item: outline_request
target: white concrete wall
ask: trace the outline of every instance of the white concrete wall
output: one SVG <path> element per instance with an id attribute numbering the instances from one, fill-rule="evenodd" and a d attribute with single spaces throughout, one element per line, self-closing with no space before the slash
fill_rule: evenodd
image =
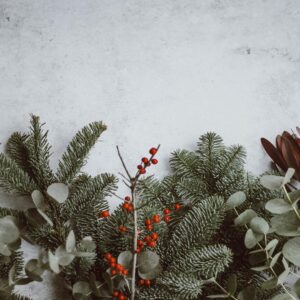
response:
<path id="1" fill-rule="evenodd" d="M 149 0 L 142 1 L 134 0 L 0 0 L 0 142 L 4 144 L 11 131 L 27 129 L 30 113 L 39 114 L 50 130 L 50 139 L 53 145 L 53 167 L 75 132 L 88 122 L 95 120 L 104 120 L 109 128 L 91 154 L 86 170 L 93 174 L 106 171 L 117 172 L 121 167 L 116 155 L 115 144 L 121 146 L 130 167 L 134 168 L 139 158 L 153 145 L 162 144 L 159 156 L 162 163 L 155 168 L 159 177 L 166 174 L 169 152 L 179 147 L 193 148 L 199 136 L 209 130 L 216 131 L 224 137 L 226 143 L 242 143 L 248 150 L 247 167 L 256 174 L 266 169 L 268 160 L 261 149 L 259 138 L 263 136 L 273 139 L 278 132 L 299 126 L 300 108 L 300 68 L 300 2 L 296 0 Z M 31 294 L 35 300 L 63 298 L 53 294 L 49 287 L 38 284 L 33 284 L 23 290 L 24 294 Z M 2 202 L 12 204 L 2 196 Z"/>

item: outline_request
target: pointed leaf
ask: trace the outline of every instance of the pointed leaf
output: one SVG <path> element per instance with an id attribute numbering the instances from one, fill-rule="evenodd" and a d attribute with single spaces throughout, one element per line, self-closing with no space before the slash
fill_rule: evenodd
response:
<path id="1" fill-rule="evenodd" d="M 70 253 L 74 251 L 75 251 L 76 240 L 75 235 L 73 230 L 71 230 L 68 235 L 66 242 L 66 251 Z"/>
<path id="2" fill-rule="evenodd" d="M 225 210 L 230 210 L 240 205 L 245 202 L 246 198 L 245 192 L 239 191 L 230 196 L 228 200 L 226 202 L 225 206 Z"/>
<path id="3" fill-rule="evenodd" d="M 64 203 L 67 198 L 68 198 L 69 190 L 68 186 L 62 183 L 54 183 L 50 185 L 47 190 L 48 195 L 50 196 L 58 202 L 60 203 Z"/>

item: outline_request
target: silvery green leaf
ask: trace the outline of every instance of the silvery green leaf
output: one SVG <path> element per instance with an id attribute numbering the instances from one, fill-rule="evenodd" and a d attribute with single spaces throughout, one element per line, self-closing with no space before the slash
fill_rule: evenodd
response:
<path id="1" fill-rule="evenodd" d="M 0 218 L 0 242 L 5 243 L 3 244 L 8 244 L 12 243 L 18 239 L 20 233 L 18 228 L 13 220 L 13 219 L 8 216 L 4 216 L 6 217 Z"/>
<path id="2" fill-rule="evenodd" d="M 82 296 L 87 296 L 91 293 L 91 289 L 89 283 L 85 281 L 78 281 L 73 285 L 72 292 L 75 299 L 83 299 L 77 296 L 84 295 Z"/>
<path id="3" fill-rule="evenodd" d="M 70 264 L 73 260 L 75 257 L 76 256 L 72 254 L 66 251 L 66 250 L 63 246 L 59 246 L 56 250 L 55 252 L 55 256 L 58 260 L 58 264 L 62 266 L 66 266 Z"/>
<path id="4" fill-rule="evenodd" d="M 57 274 L 60 272 L 59 263 L 58 264 L 59 259 L 55 255 L 54 256 L 50 250 L 48 252 L 49 265 L 52 271 Z"/>
<path id="5" fill-rule="evenodd" d="M 51 219 L 46 215 L 48 214 L 45 214 L 42 210 L 38 209 L 37 210 L 41 216 L 45 219 L 50 226 L 53 227 L 53 223 Z"/>
<path id="6" fill-rule="evenodd" d="M 143 273 L 147 273 L 151 270 L 155 268 L 159 263 L 159 257 L 156 253 L 149 250 L 146 250 L 144 251 L 138 255 L 137 259 L 137 263 L 139 266 L 139 270 Z"/>
<path id="7" fill-rule="evenodd" d="M 66 199 L 67 199 L 69 194 L 69 190 L 68 186 L 62 183 L 54 183 L 50 185 L 47 190 L 48 195 L 58 202 L 60 203 L 64 203 Z"/>
<path id="8" fill-rule="evenodd" d="M 257 243 L 257 240 L 255 235 L 252 229 L 248 229 L 245 236 L 245 244 L 246 248 L 251 249 L 255 247 Z"/>
<path id="9" fill-rule="evenodd" d="M 269 224 L 263 218 L 259 217 L 253 217 L 250 222 L 250 226 L 253 231 L 257 233 L 264 234 L 264 235 L 268 233 L 269 229 Z"/>
<path id="10" fill-rule="evenodd" d="M 270 268 L 268 265 L 263 265 L 265 266 L 256 267 L 252 267 L 251 270 L 257 271 L 260 272 L 266 270 Z"/>
<path id="11" fill-rule="evenodd" d="M 281 188 L 284 178 L 285 177 L 273 175 L 263 175 L 260 180 L 261 185 L 262 185 L 266 188 L 270 190 L 275 190 Z"/>
<path id="12" fill-rule="evenodd" d="M 120 253 L 117 259 L 118 263 L 119 264 L 124 265 L 122 266 L 126 269 L 129 269 L 131 266 L 133 258 L 133 256 L 132 252 L 127 250 L 128 251 L 124 251 Z"/>
<path id="13" fill-rule="evenodd" d="M 15 282 L 14 283 L 16 271 L 15 267 L 15 263 L 10 269 L 8 275 L 9 282 L 9 286 L 13 286 Z"/>
<path id="14" fill-rule="evenodd" d="M 282 185 L 284 185 L 290 182 L 293 176 L 294 176 L 295 170 L 296 169 L 290 168 L 289 167 L 284 177 Z"/>
<path id="15" fill-rule="evenodd" d="M 5 256 L 10 256 L 12 253 L 8 246 L 9 245 L 3 244 L 5 243 L 0 242 L 0 254 L 4 255 Z"/>
<path id="16" fill-rule="evenodd" d="M 265 208 L 269 211 L 274 214 L 282 214 L 287 212 L 293 209 L 291 204 L 287 203 L 284 199 L 272 199 L 274 200 L 270 200 L 266 203 Z"/>
<path id="17" fill-rule="evenodd" d="M 244 192 L 240 191 L 238 191 L 230 196 L 228 200 L 226 201 L 225 206 L 225 210 L 230 210 L 240 205 L 246 200 L 246 196 Z"/>
<path id="18" fill-rule="evenodd" d="M 42 275 L 44 271 L 41 267 L 38 260 L 36 259 L 31 259 L 26 263 L 25 268 L 26 275 L 30 278 L 35 281 L 42 281 L 41 275 Z"/>
<path id="19" fill-rule="evenodd" d="M 277 262 L 279 258 L 282 253 L 280 252 L 279 252 L 275 255 L 274 255 L 270 263 L 270 267 L 274 267 L 274 266 Z"/>
<path id="20" fill-rule="evenodd" d="M 148 272 L 144 273 L 140 271 L 140 270 L 139 268 L 138 273 L 140 277 L 140 278 L 145 279 L 153 280 L 154 279 L 160 274 L 163 270 L 162 266 L 159 264 L 153 269 L 152 269 Z"/>
<path id="21" fill-rule="evenodd" d="M 282 260 L 283 265 L 286 271 L 287 269 L 290 270 L 290 268 L 286 259 L 283 257 Z"/>
<path id="22" fill-rule="evenodd" d="M 255 211 L 251 209 L 246 209 L 245 211 L 240 214 L 237 218 L 235 218 L 234 222 L 235 226 L 243 226 L 250 222 L 252 218 L 256 217 L 257 215 Z"/>
<path id="23" fill-rule="evenodd" d="M 43 211 L 44 211 L 47 205 L 46 206 L 46 202 L 42 193 L 38 190 L 34 190 L 31 195 L 33 201 L 36 207 L 37 208 Z"/>
<path id="24" fill-rule="evenodd" d="M 66 241 L 66 251 L 70 253 L 74 251 L 75 251 L 76 241 L 75 235 L 73 230 L 71 230 L 68 235 Z"/>
<path id="25" fill-rule="evenodd" d="M 282 251 L 285 258 L 289 261 L 295 265 L 299 267 L 300 265 L 300 237 L 296 237 L 287 241 L 284 245 Z"/>
<path id="26" fill-rule="evenodd" d="M 276 247 L 279 241 L 278 239 L 271 239 L 273 240 L 269 241 L 265 248 L 266 251 L 267 249 L 267 251 Z"/>
<path id="27" fill-rule="evenodd" d="M 89 251 L 94 251 L 96 249 L 96 245 L 91 236 L 87 236 L 85 237 L 81 240 L 81 242 L 82 246 Z"/>
<path id="28" fill-rule="evenodd" d="M 300 222 L 293 210 L 289 212 L 285 213 L 286 214 L 277 215 L 271 218 L 270 223 L 271 221 L 271 226 L 275 231 L 278 234 L 284 236 L 300 236 Z"/>

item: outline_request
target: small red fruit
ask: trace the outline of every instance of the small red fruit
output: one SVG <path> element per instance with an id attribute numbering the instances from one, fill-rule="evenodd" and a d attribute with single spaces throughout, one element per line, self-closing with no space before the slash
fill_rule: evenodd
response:
<path id="1" fill-rule="evenodd" d="M 116 264 L 116 268 L 118 271 L 122 271 L 123 270 L 123 266 L 120 264 Z"/>
<path id="2" fill-rule="evenodd" d="M 134 208 L 132 204 L 130 205 L 129 206 L 127 210 L 129 212 L 133 212 L 134 210 Z"/>
<path id="3" fill-rule="evenodd" d="M 127 229 L 124 225 L 120 225 L 119 227 L 119 231 L 123 233 L 127 231 Z"/>
<path id="4" fill-rule="evenodd" d="M 123 275 L 127 276 L 128 274 L 128 269 L 124 269 L 122 272 Z"/>
<path id="5" fill-rule="evenodd" d="M 149 162 L 149 159 L 145 157 L 143 157 L 142 160 L 143 163 L 146 164 Z"/>
<path id="6" fill-rule="evenodd" d="M 145 222 L 146 227 L 147 226 L 151 225 L 152 221 L 150 219 L 146 219 Z"/>
<path id="7" fill-rule="evenodd" d="M 123 209 L 128 210 L 128 209 L 130 206 L 130 204 L 126 202 L 124 203 L 123 203 L 122 207 Z"/>
<path id="8" fill-rule="evenodd" d="M 150 235 L 152 239 L 156 241 L 158 238 L 159 237 L 157 233 L 153 232 L 154 233 L 150 233 L 152 234 Z"/>
<path id="9" fill-rule="evenodd" d="M 157 153 L 157 149 L 153 147 L 149 150 L 149 152 L 151 155 L 155 155 Z"/>
<path id="10" fill-rule="evenodd" d="M 176 209 L 174 210 L 179 210 L 181 207 L 182 206 L 178 203 L 176 203 L 174 207 Z"/>
<path id="11" fill-rule="evenodd" d="M 111 270 L 111 275 L 113 276 L 117 274 L 117 271 L 114 269 Z"/>
<path id="12" fill-rule="evenodd" d="M 106 259 L 106 260 L 110 260 L 112 258 L 112 254 L 108 253 L 105 253 L 104 256 Z"/>
<path id="13" fill-rule="evenodd" d="M 166 215 L 165 217 L 164 215 L 164 220 L 166 223 L 170 222 L 170 218 L 171 220 L 170 216 Z"/>
<path id="14" fill-rule="evenodd" d="M 151 241 L 151 237 L 150 236 L 146 236 L 144 239 L 145 242 L 147 242 Z"/>
<path id="15" fill-rule="evenodd" d="M 127 196 L 123 199 L 125 199 L 125 201 L 129 202 L 131 200 L 130 196 Z"/>
<path id="16" fill-rule="evenodd" d="M 153 216 L 152 219 L 154 223 L 159 223 L 160 221 L 160 216 L 156 214 L 156 215 Z"/>
<path id="17" fill-rule="evenodd" d="M 170 210 L 166 208 L 166 209 L 163 210 L 163 213 L 166 215 L 170 214 L 171 211 Z"/>
<path id="18" fill-rule="evenodd" d="M 148 246 L 152 248 L 156 247 L 156 242 L 154 241 L 149 241 L 147 244 Z"/>
<path id="19" fill-rule="evenodd" d="M 109 216 L 110 214 L 108 210 L 106 210 L 100 213 L 102 214 L 100 216 L 103 218 L 105 218 Z"/>
<path id="20" fill-rule="evenodd" d="M 141 287 L 142 286 L 145 284 L 145 280 L 141 279 L 140 279 L 138 283 Z"/>
<path id="21" fill-rule="evenodd" d="M 137 167 L 139 170 L 143 169 L 143 166 L 142 165 L 138 165 Z"/>
<path id="22" fill-rule="evenodd" d="M 153 159 L 151 160 L 152 164 L 156 165 L 158 162 L 158 160 L 157 159 Z"/>
<path id="23" fill-rule="evenodd" d="M 137 244 L 139 247 L 143 247 L 144 246 L 144 242 L 141 240 L 137 240 Z"/>
<path id="24" fill-rule="evenodd" d="M 116 263 L 115 262 L 111 262 L 113 263 L 110 263 L 111 268 L 115 268 L 116 267 Z"/>
<path id="25" fill-rule="evenodd" d="M 151 281 L 147 279 L 146 279 L 144 283 L 146 286 L 150 286 L 151 285 Z"/>
<path id="26" fill-rule="evenodd" d="M 138 253 L 140 253 L 142 250 L 142 248 L 137 248 L 135 252 Z"/>
<path id="27" fill-rule="evenodd" d="M 119 295 L 119 291 L 115 290 L 117 291 L 114 291 L 112 295 L 114 296 L 112 297 L 118 297 Z"/>
<path id="28" fill-rule="evenodd" d="M 139 171 L 140 174 L 145 174 L 146 173 L 146 169 L 145 168 L 141 168 Z"/>
<path id="29" fill-rule="evenodd" d="M 153 229 L 152 225 L 147 225 L 146 228 L 147 231 L 151 231 Z"/>
<path id="30" fill-rule="evenodd" d="M 125 300 L 127 298 L 122 294 L 120 294 L 118 298 L 120 299 L 118 300 Z"/>
<path id="31" fill-rule="evenodd" d="M 115 263 L 116 262 L 116 258 L 112 257 L 109 259 L 110 264 L 111 263 Z"/>

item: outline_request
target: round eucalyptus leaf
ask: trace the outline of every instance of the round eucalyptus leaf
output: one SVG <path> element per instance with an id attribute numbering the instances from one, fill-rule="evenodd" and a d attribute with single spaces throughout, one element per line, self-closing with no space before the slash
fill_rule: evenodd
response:
<path id="1" fill-rule="evenodd" d="M 56 250 L 55 252 L 55 256 L 58 260 L 58 264 L 62 266 L 66 266 L 70 264 L 73 260 L 75 257 L 76 256 L 72 254 L 66 251 L 66 250 L 63 246 L 59 246 Z"/>
<path id="2" fill-rule="evenodd" d="M 230 196 L 228 200 L 226 201 L 225 206 L 225 210 L 230 210 L 240 205 L 246 200 L 246 196 L 244 192 L 240 191 L 238 191 Z"/>
<path id="3" fill-rule="evenodd" d="M 73 286 L 72 291 L 73 295 L 77 295 L 76 294 L 80 295 L 87 296 L 91 293 L 91 289 L 89 283 L 85 281 L 77 281 Z"/>
<path id="4" fill-rule="evenodd" d="M 75 251 L 76 240 L 75 235 L 73 230 L 71 230 L 68 235 L 66 241 L 66 251 L 70 253 L 74 251 Z"/>
<path id="5" fill-rule="evenodd" d="M 8 244 L 12 243 L 18 239 L 20 233 L 18 228 L 13 220 L 13 219 L 8 216 L 5 217 L 1 218 L 0 219 L 0 242 L 5 243 L 3 244 Z"/>
<path id="6" fill-rule="evenodd" d="M 47 205 L 46 206 L 46 202 L 42 193 L 38 190 L 34 190 L 31 195 L 33 201 L 36 207 L 37 208 L 41 210 L 45 210 Z"/>
<path id="7" fill-rule="evenodd" d="M 87 236 L 85 237 L 81 240 L 81 244 L 86 250 L 90 251 L 94 251 L 96 249 L 96 245 L 91 236 Z"/>
<path id="8" fill-rule="evenodd" d="M 270 223 L 271 221 L 271 226 L 275 231 L 278 234 L 284 236 L 289 236 L 291 237 L 296 236 L 300 236 L 300 222 L 293 210 L 289 212 L 285 213 L 286 214 L 277 215 L 271 218 Z"/>
<path id="9" fill-rule="evenodd" d="M 10 256 L 12 253 L 7 244 L 5 244 L 1 242 L 0 243 L 0 254 L 4 255 L 5 256 Z"/>
<path id="10" fill-rule="evenodd" d="M 37 259 L 32 259 L 28 261 L 25 266 L 25 272 L 27 276 L 31 279 L 35 281 L 42 281 L 41 275 L 42 275 L 44 271 L 41 267 Z"/>
<path id="11" fill-rule="evenodd" d="M 296 237 L 287 241 L 284 245 L 282 251 L 285 258 L 292 263 L 297 266 L 300 267 L 300 237 Z"/>
<path id="12" fill-rule="evenodd" d="M 282 214 L 287 212 L 293 209 L 291 204 L 287 203 L 284 199 L 275 199 L 268 201 L 265 206 L 265 208 L 269 211 L 274 214 Z"/>
<path id="13" fill-rule="evenodd" d="M 264 234 L 264 235 L 268 233 L 269 229 L 269 224 L 263 218 L 259 217 L 254 217 L 250 222 L 250 226 L 253 231 L 257 233 Z"/>
<path id="14" fill-rule="evenodd" d="M 244 240 L 246 248 L 251 249 L 255 247 L 257 243 L 257 240 L 255 235 L 252 229 L 250 229 L 252 228 L 248 229 L 245 236 L 245 240 Z"/>
<path id="15" fill-rule="evenodd" d="M 62 183 L 54 183 L 50 185 L 47 190 L 48 195 L 58 202 L 60 203 L 64 203 L 66 199 L 67 199 L 69 194 L 69 190 L 68 186 Z"/>
<path id="16" fill-rule="evenodd" d="M 139 277 L 143 279 L 147 279 L 152 280 L 156 278 L 163 270 L 162 266 L 159 263 L 156 267 L 148 272 L 144 273 L 140 271 L 140 268 L 138 271 Z"/>
<path id="17" fill-rule="evenodd" d="M 59 261 L 58 257 L 56 257 L 49 249 L 48 253 L 49 265 L 52 271 L 57 274 L 60 272 L 59 264 L 58 261 Z"/>
<path id="18" fill-rule="evenodd" d="M 149 250 L 146 250 L 144 251 L 138 255 L 137 259 L 137 263 L 139 266 L 139 268 L 140 272 L 144 273 L 148 273 L 148 272 L 156 267 L 159 263 L 159 257 L 156 253 Z"/>
<path id="19" fill-rule="evenodd" d="M 235 226 L 243 226 L 249 223 L 251 220 L 252 219 L 257 216 L 256 212 L 254 210 L 250 209 L 246 209 L 245 211 L 240 214 L 237 218 L 235 218 L 234 222 Z"/>
<path id="20" fill-rule="evenodd" d="M 124 251 L 120 253 L 117 260 L 119 265 L 120 264 L 124 266 L 123 267 L 126 269 L 129 269 L 131 266 L 133 258 L 133 255 L 131 251 Z"/>
<path id="21" fill-rule="evenodd" d="M 270 175 L 263 175 L 261 178 L 260 183 L 266 188 L 270 190 L 275 190 L 281 188 L 284 179 L 282 176 Z"/>

